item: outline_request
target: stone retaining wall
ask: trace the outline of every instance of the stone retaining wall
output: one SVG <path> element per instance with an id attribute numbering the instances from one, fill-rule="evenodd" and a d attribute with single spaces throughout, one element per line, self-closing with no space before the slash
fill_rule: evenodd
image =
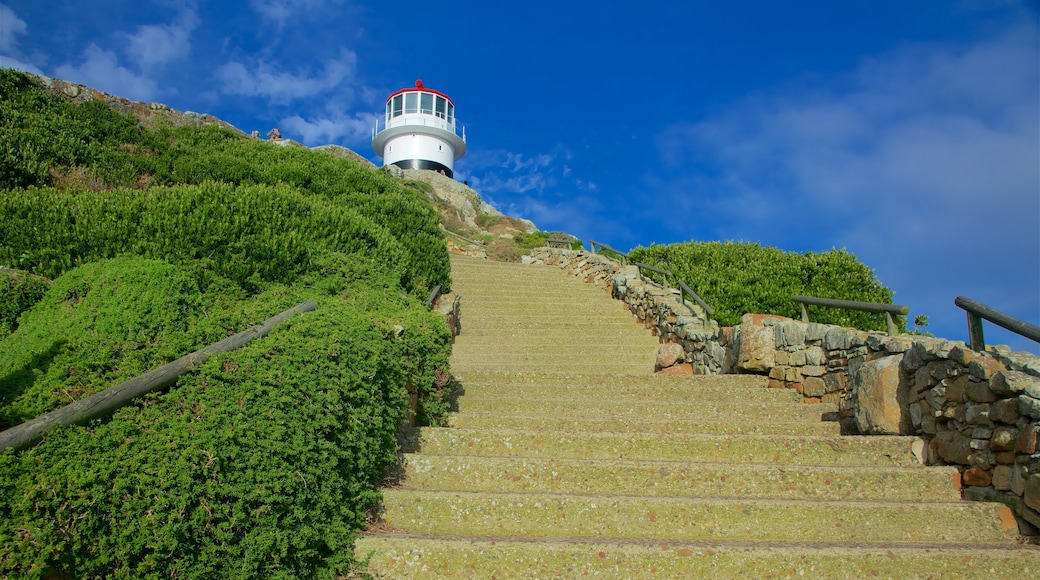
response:
<path id="1" fill-rule="evenodd" d="M 745 314 L 739 327 L 734 328 L 736 372 L 768 374 L 771 387 L 795 388 L 808 400 L 837 403 L 844 434 L 917 435 L 927 442 L 920 459 L 927 464 L 949 464 L 961 467 L 964 497 L 1005 503 L 1021 517 L 1024 532 L 1035 536 L 1040 525 L 1040 425 L 1040 358 L 1028 353 L 1012 353 L 1005 347 L 990 348 L 987 352 L 974 352 L 962 342 L 906 334 L 898 336 L 803 322 L 775 316 Z"/>
<path id="2" fill-rule="evenodd" d="M 665 343 L 659 352 L 656 371 L 697 374 L 746 373 L 767 375 L 769 387 L 796 389 L 807 403 L 831 403 L 837 410 L 829 418 L 840 421 L 845 434 L 916 435 L 927 443 L 917 450 L 923 463 L 959 465 L 965 498 L 1003 502 L 1015 511 L 1024 534 L 1038 535 L 1040 520 L 1040 357 L 997 347 L 975 353 L 962 342 L 906 334 L 896 336 L 760 314 L 746 314 L 737 327 L 721 328 L 699 306 L 681 302 L 677 293 L 642 278 L 636 268 L 584 251 L 542 249 L 536 250 L 524 262 L 554 265 L 624 301 L 633 314 Z"/>

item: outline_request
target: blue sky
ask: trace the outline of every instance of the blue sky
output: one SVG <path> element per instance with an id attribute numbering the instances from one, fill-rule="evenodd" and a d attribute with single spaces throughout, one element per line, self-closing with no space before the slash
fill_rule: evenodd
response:
<path id="1" fill-rule="evenodd" d="M 932 332 L 951 339 L 966 338 L 964 315 L 952 302 L 960 294 L 1040 325 L 1040 9 L 1036 0 L 674 1 L 526 2 L 303 0 L 196 1 L 124 0 L 65 1 L 3 0 L 0 4 L 0 65 L 83 83 L 117 95 L 215 115 L 246 131 L 279 128 L 284 136 L 311 145 L 338 143 L 379 161 L 370 148 L 371 128 L 388 95 L 422 77 L 426 85 L 451 95 L 467 132 L 469 150 L 455 172 L 505 213 L 533 220 L 543 230 L 561 230 L 618 247 L 696 240 L 746 240 L 798 251 L 846 248 L 862 259 L 913 313 L 928 315 Z M 987 324 L 987 340 L 1037 352 L 1039 346 Z"/>

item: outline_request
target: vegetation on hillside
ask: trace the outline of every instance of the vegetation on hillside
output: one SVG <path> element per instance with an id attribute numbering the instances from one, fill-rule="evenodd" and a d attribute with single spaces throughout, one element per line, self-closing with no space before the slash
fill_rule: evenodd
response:
<path id="1" fill-rule="evenodd" d="M 75 106 L 22 73 L 0 69 L 0 265 L 28 272 L 0 278 L 0 428 L 8 427 L 137 375 L 246 328 L 305 300 L 315 300 L 319 310 L 291 318 L 264 338 L 188 372 L 169 392 L 153 394 L 89 425 L 57 429 L 28 451 L 0 453 L 0 577 L 335 577 L 353 566 L 352 541 L 378 497 L 378 485 L 397 458 L 396 430 L 408 407 L 407 385 L 418 389 L 421 421 L 441 422 L 448 406 L 441 377 L 447 369 L 451 338 L 444 322 L 421 304 L 432 284 L 450 285 L 448 258 L 436 214 L 419 191 L 353 161 L 318 152 L 281 147 L 213 127 L 146 127 L 97 103 Z"/>
<path id="2" fill-rule="evenodd" d="M 817 253 L 788 252 L 754 243 L 720 242 L 688 242 L 676 244 L 638 247 L 629 252 L 630 259 L 669 270 L 701 296 L 715 311 L 715 317 L 721 325 L 737 325 L 744 313 L 764 313 L 800 319 L 800 307 L 790 300 L 796 295 L 891 304 L 894 293 L 878 281 L 873 271 L 844 249 Z M 884 315 L 854 311 L 810 306 L 812 321 L 868 330 L 885 330 Z M 905 323 L 900 319 L 897 323 L 901 328 Z"/>

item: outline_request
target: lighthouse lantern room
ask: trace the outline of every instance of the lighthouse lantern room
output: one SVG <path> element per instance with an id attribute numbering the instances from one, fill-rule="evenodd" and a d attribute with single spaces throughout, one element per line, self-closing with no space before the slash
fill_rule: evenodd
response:
<path id="1" fill-rule="evenodd" d="M 466 153 L 465 130 L 456 124 L 454 103 L 446 94 L 424 87 L 420 79 L 414 87 L 397 91 L 387 98 L 384 120 L 377 122 L 374 128 L 372 145 L 375 152 L 383 158 L 385 165 L 395 165 L 404 169 L 424 169 L 440 172 L 449 177 L 453 177 L 453 164 Z"/>

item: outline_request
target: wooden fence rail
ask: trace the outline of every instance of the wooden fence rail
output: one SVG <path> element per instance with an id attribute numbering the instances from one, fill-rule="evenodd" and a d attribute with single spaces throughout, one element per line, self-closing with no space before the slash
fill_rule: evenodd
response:
<path id="1" fill-rule="evenodd" d="M 48 431 L 57 427 L 85 423 L 108 415 L 139 397 L 172 385 L 181 375 L 205 362 L 210 355 L 235 350 L 258 338 L 265 336 L 276 326 L 296 314 L 316 310 L 317 306 L 313 301 L 306 301 L 269 319 L 254 327 L 196 351 L 179 359 L 100 392 L 6 430 L 0 433 L 0 454 L 9 448 L 19 450 L 30 446 Z"/>

